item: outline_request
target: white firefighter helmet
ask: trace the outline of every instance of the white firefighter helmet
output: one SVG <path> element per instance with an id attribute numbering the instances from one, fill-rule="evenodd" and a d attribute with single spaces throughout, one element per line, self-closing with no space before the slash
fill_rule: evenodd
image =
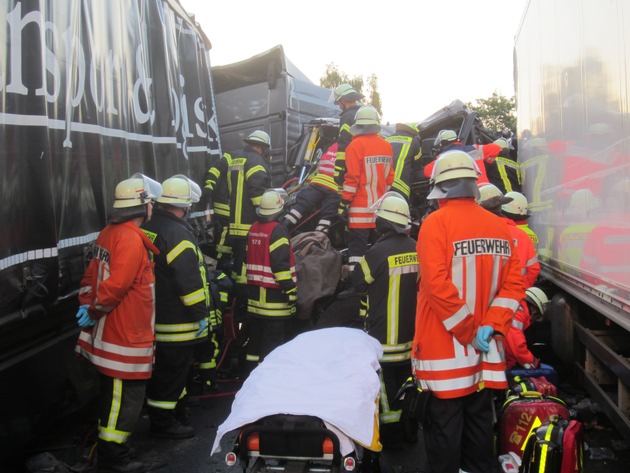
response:
<path id="1" fill-rule="evenodd" d="M 269 218 L 267 219 L 273 220 L 273 218 L 281 213 L 284 207 L 285 199 L 282 193 L 277 189 L 267 189 L 261 197 L 260 204 L 257 208 L 256 211 L 259 216 Z"/>
<path id="2" fill-rule="evenodd" d="M 186 176 L 181 174 L 177 174 L 166 180 L 162 183 L 163 193 L 157 200 L 158 203 L 166 204 L 182 208 L 188 208 L 194 203 L 199 202 L 201 195 L 201 190 L 198 184 L 197 184 Z"/>
<path id="3" fill-rule="evenodd" d="M 408 204 L 404 198 L 399 193 L 392 191 L 387 192 L 374 204 L 373 209 L 376 216 L 387 220 L 402 227 L 400 228 L 405 231 L 409 228 L 411 221 L 410 212 Z"/>
<path id="4" fill-rule="evenodd" d="M 486 182 L 477 184 L 478 186 L 480 195 L 477 201 L 478 204 L 487 210 L 497 215 L 502 215 L 501 210 L 502 205 L 512 201 L 512 199 L 503 195 L 503 193 L 499 188 L 492 184 Z"/>
<path id="5" fill-rule="evenodd" d="M 549 303 L 549 299 L 543 290 L 537 287 L 533 286 L 526 290 L 526 301 L 535 306 L 536 306 L 540 314 L 544 315 L 546 310 Z"/>
<path id="6" fill-rule="evenodd" d="M 485 201 L 490 200 L 488 199 L 499 197 L 503 197 L 503 193 L 499 188 L 492 184 L 488 183 L 479 183 L 478 185 L 480 193 L 480 196 L 477 202 L 480 204 Z"/>
<path id="7" fill-rule="evenodd" d="M 441 154 L 435 162 L 430 181 L 433 187 L 427 198 L 432 199 L 470 197 L 479 198 L 479 190 L 476 181 L 481 173 L 477 165 L 471 156 L 464 151 L 454 150 Z"/>
<path id="8" fill-rule="evenodd" d="M 160 184 L 152 179 L 140 173 L 135 173 L 133 176 L 120 182 L 115 188 L 113 208 L 126 208 L 144 205 L 158 198 L 162 193 L 162 188 Z"/>
<path id="9" fill-rule="evenodd" d="M 243 141 L 248 144 L 253 145 L 261 145 L 271 148 L 271 143 L 270 136 L 264 131 L 260 130 L 256 130 L 249 135 Z"/>
<path id="10" fill-rule="evenodd" d="M 374 106 L 370 105 L 364 105 L 358 109 L 354 117 L 355 121 L 350 130 L 353 135 L 368 134 L 377 133 L 381 131 L 380 124 L 380 118 L 378 112 Z"/>
<path id="11" fill-rule="evenodd" d="M 434 141 L 433 147 L 442 147 L 448 144 L 455 142 L 458 138 L 454 130 L 444 129 L 439 132 Z"/>
<path id="12" fill-rule="evenodd" d="M 498 138 L 500 139 L 496 139 L 493 143 L 499 146 L 503 149 L 509 149 L 509 145 L 507 140 L 504 138 Z"/>
<path id="13" fill-rule="evenodd" d="M 358 101 L 364 98 L 364 96 L 355 90 L 353 86 L 347 83 L 345 83 L 336 87 L 331 93 L 329 98 L 329 102 L 336 104 L 343 99 L 351 102 Z"/>
<path id="14" fill-rule="evenodd" d="M 529 216 L 528 209 L 528 202 L 526 197 L 522 194 L 518 192 L 512 191 L 505 194 L 506 197 L 512 198 L 512 201 L 501 206 L 504 213 L 516 216 L 520 216 L 525 217 Z"/>

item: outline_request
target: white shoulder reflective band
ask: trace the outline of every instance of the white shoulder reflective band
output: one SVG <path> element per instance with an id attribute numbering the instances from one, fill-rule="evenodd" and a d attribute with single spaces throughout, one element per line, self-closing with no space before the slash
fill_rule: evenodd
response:
<path id="1" fill-rule="evenodd" d="M 505 308 L 510 309 L 515 312 L 518 309 L 519 305 L 519 301 L 513 299 L 503 298 L 496 298 L 491 302 L 491 307 L 501 307 Z"/>
<path id="2" fill-rule="evenodd" d="M 523 330 L 524 325 L 522 322 L 515 320 L 512 321 L 512 326 L 520 330 Z"/>

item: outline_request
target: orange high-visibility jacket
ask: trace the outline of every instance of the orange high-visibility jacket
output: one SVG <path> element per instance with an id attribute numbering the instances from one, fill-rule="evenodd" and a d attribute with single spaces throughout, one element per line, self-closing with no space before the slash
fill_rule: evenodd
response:
<path id="1" fill-rule="evenodd" d="M 376 134 L 355 135 L 346 149 L 346 171 L 342 195 L 342 200 L 350 202 L 348 214 L 348 228 L 375 228 L 375 214 L 370 208 L 386 191 L 392 185 L 395 174 L 393 164 L 393 151 L 391 145 L 384 139 Z"/>
<path id="2" fill-rule="evenodd" d="M 109 377 L 125 379 L 147 379 L 151 377 L 154 353 L 154 342 L 155 308 L 153 263 L 148 252 L 160 253 L 141 229 L 131 222 L 111 224 L 103 229 L 96 240 L 93 257 L 80 283 L 79 302 L 89 306 L 90 316 L 96 320 L 96 324 L 81 331 L 74 351 L 90 360 L 99 372 Z"/>
<path id="3" fill-rule="evenodd" d="M 504 220 L 507 224 L 513 239 L 520 262 L 521 266 L 521 273 L 523 277 L 526 288 L 533 286 L 540 272 L 540 265 L 537 257 L 537 253 L 532 241 L 527 233 L 516 225 L 514 221 L 504 216 Z"/>
<path id="4" fill-rule="evenodd" d="M 510 327 L 513 315 L 526 294 L 518 258 L 508 228 L 500 218 L 478 206 L 472 198 L 441 200 L 439 210 L 430 214 L 422 224 L 417 245 L 421 276 L 416 317 L 416 327 L 412 356 L 412 368 L 421 388 L 431 390 L 438 398 L 453 398 L 465 396 L 483 388 L 506 388 L 505 361 L 500 334 L 506 334 Z M 491 340 L 489 352 L 482 354 L 471 345 L 479 326 L 492 326 L 497 333 Z"/>
<path id="5" fill-rule="evenodd" d="M 505 338 L 506 370 L 512 369 L 514 366 L 519 365 L 527 369 L 531 369 L 535 367 L 537 360 L 528 347 L 524 331 L 531 323 L 531 319 L 527 305 L 524 300 L 523 303 L 516 312 L 512 322 L 512 326 Z"/>

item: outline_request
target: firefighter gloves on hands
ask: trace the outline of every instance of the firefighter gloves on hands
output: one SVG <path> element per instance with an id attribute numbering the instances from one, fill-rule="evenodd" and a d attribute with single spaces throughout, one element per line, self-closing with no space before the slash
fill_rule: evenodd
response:
<path id="1" fill-rule="evenodd" d="M 197 337 L 201 336 L 205 330 L 207 335 L 208 321 L 208 320 L 209 319 L 205 318 L 199 321 L 199 328 L 196 333 L 195 336 Z"/>
<path id="2" fill-rule="evenodd" d="M 76 313 L 77 323 L 81 328 L 86 328 L 95 325 L 95 321 L 91 318 L 88 312 L 89 305 L 81 305 Z"/>
<path id="3" fill-rule="evenodd" d="M 297 288 L 295 287 L 292 288 L 284 291 L 284 294 L 288 296 L 289 303 L 290 302 L 296 302 L 298 298 L 297 293 Z"/>
<path id="4" fill-rule="evenodd" d="M 489 326 L 481 326 L 478 330 L 475 337 L 475 344 L 477 349 L 482 352 L 487 353 L 489 350 L 489 339 L 493 336 L 494 331 L 493 327 Z"/>

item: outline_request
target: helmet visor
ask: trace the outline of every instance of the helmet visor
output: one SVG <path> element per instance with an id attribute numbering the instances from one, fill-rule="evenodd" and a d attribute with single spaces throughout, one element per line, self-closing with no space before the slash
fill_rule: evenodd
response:
<path id="1" fill-rule="evenodd" d="M 141 197 L 143 200 L 143 204 L 150 200 L 154 200 L 158 198 L 162 195 L 162 187 L 160 183 L 148 177 L 141 173 L 136 173 L 130 177 L 133 178 L 143 179 L 143 191 Z"/>

